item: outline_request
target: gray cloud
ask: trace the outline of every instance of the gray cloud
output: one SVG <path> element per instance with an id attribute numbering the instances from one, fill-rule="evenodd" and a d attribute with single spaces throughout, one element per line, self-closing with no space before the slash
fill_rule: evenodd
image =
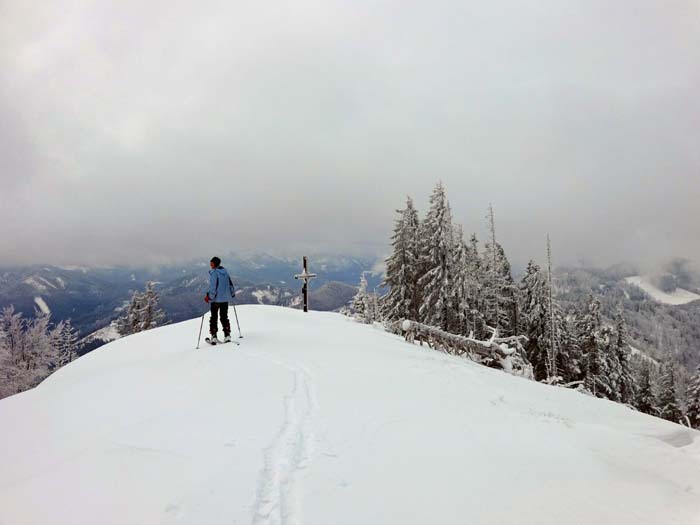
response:
<path id="1" fill-rule="evenodd" d="M 494 202 L 500 239 L 515 262 L 542 256 L 545 232 L 551 232 L 559 260 L 609 262 L 625 259 L 659 260 L 675 254 L 700 259 L 700 97 L 700 3 L 684 2 L 579 0 L 532 2 L 334 2 L 305 0 L 291 4 L 236 2 L 6 2 L 0 5 L 0 236 L 0 264 L 33 261 L 69 263 L 124 263 L 155 262 L 239 249 L 292 250 L 297 244 L 341 251 L 381 250 L 388 240 L 394 211 L 410 193 L 422 209 L 437 178 L 445 182 L 456 219 L 470 232 L 483 233 L 488 202 Z"/>

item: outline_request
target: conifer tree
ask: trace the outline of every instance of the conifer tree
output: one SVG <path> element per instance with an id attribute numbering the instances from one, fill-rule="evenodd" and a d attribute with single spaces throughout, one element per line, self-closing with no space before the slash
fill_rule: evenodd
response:
<path id="1" fill-rule="evenodd" d="M 593 379 L 596 385 L 595 391 L 597 396 L 615 401 L 619 401 L 619 393 L 617 380 L 620 375 L 619 366 L 617 359 L 617 355 L 614 347 L 615 335 L 611 327 L 606 325 L 601 327 L 597 341 L 597 351 L 595 355 L 597 359 L 597 374 Z"/>
<path id="2" fill-rule="evenodd" d="M 466 294 L 468 310 L 466 320 L 466 332 L 471 333 L 478 338 L 482 338 L 487 336 L 486 329 L 486 323 L 484 313 L 486 311 L 484 294 L 483 290 L 484 276 L 484 271 L 478 247 L 478 239 L 473 233 L 467 246 L 465 255 L 466 263 L 466 269 L 467 289 Z"/>
<path id="3" fill-rule="evenodd" d="M 422 299 L 419 309 L 419 315 L 421 322 L 446 330 L 451 326 L 454 313 L 450 308 L 454 275 L 453 256 L 454 238 L 451 212 L 442 183 L 438 182 L 430 198 L 430 207 L 426 217 L 421 226 L 420 246 L 422 274 L 418 282 L 418 286 Z"/>
<path id="4" fill-rule="evenodd" d="M 451 318 L 451 323 L 448 329 L 450 332 L 458 334 L 468 334 L 468 321 L 470 309 L 469 299 L 471 277 L 469 272 L 468 251 L 468 247 L 464 241 L 462 225 L 455 227 L 454 236 L 453 259 L 453 283 L 451 288 L 450 307 L 454 312 Z"/>
<path id="5" fill-rule="evenodd" d="M 569 317 L 557 307 L 557 303 L 555 301 L 555 321 L 557 328 L 558 350 L 556 354 L 556 359 L 557 373 L 561 376 L 564 383 L 578 381 L 582 379 L 582 368 L 580 350 L 577 339 L 575 335 L 573 317 Z"/>
<path id="6" fill-rule="evenodd" d="M 552 269 L 552 258 L 550 237 L 547 234 L 547 292 L 548 314 L 548 322 L 547 326 L 548 330 L 549 350 L 549 375 L 554 378 L 558 376 L 557 364 L 558 360 L 557 355 L 560 346 L 559 341 L 559 334 L 557 330 L 556 317 L 553 294 L 554 296 Z"/>
<path id="7" fill-rule="evenodd" d="M 605 388 L 601 389 L 600 381 L 601 376 L 604 372 L 602 364 L 601 350 L 605 345 L 601 314 L 600 311 L 600 302 L 591 296 L 584 312 L 577 320 L 577 324 L 576 328 L 578 339 L 578 345 L 582 354 L 584 374 L 584 383 L 586 388 L 592 393 L 597 396 L 604 396 L 605 392 Z"/>
<path id="8" fill-rule="evenodd" d="M 53 329 L 50 336 L 57 356 L 57 361 L 56 365 L 59 367 L 63 366 L 71 362 L 77 358 L 77 347 L 78 335 L 70 320 L 65 320 L 59 322 Z"/>
<path id="9" fill-rule="evenodd" d="M 483 288 L 484 300 L 486 309 L 484 313 L 488 325 L 498 330 L 501 335 L 514 335 L 514 331 L 517 324 L 517 307 L 516 288 L 511 273 L 511 267 L 503 249 L 496 239 L 495 220 L 493 207 L 490 206 L 488 215 L 490 235 L 489 241 L 486 245 L 482 260 L 483 274 Z"/>
<path id="10" fill-rule="evenodd" d="M 378 307 L 376 294 L 369 292 L 367 289 L 368 284 L 365 276 L 365 272 L 362 272 L 358 291 L 351 301 L 351 309 L 356 320 L 370 325 L 378 319 Z"/>
<path id="11" fill-rule="evenodd" d="M 686 393 L 686 415 L 692 428 L 700 429 L 700 364 L 693 375 L 687 386 Z"/>
<path id="12" fill-rule="evenodd" d="M 153 328 L 162 324 L 165 318 L 165 313 L 159 308 L 159 297 L 153 286 L 153 283 L 148 282 L 144 292 L 134 292 L 131 300 L 124 314 L 117 320 L 116 324 L 117 330 L 121 336 L 125 336 L 129 335 Z"/>
<path id="13" fill-rule="evenodd" d="M 419 297 L 417 292 L 418 266 L 418 237 L 419 223 L 418 214 L 413 205 L 412 199 L 408 196 L 405 209 L 396 211 L 399 215 L 396 221 L 392 239 L 393 253 L 386 261 L 386 276 L 382 286 L 390 286 L 390 291 L 382 298 L 381 307 L 385 319 L 390 320 L 408 319 L 413 320 L 418 320 Z"/>
<path id="14" fill-rule="evenodd" d="M 627 328 L 626 323 L 622 309 L 620 307 L 615 316 L 615 336 L 613 348 L 615 353 L 616 376 L 615 381 L 619 401 L 626 404 L 631 404 L 635 397 L 636 385 L 630 362 L 629 353 L 629 346 L 627 342 Z"/>
<path id="15" fill-rule="evenodd" d="M 649 362 L 643 361 L 640 366 L 640 373 L 634 406 L 641 412 L 652 415 L 656 415 L 658 412 L 657 401 L 654 392 L 654 382 L 652 376 L 652 366 Z"/>
<path id="16" fill-rule="evenodd" d="M 662 364 L 661 370 L 661 374 L 659 382 L 658 409 L 658 414 L 661 418 L 678 423 L 682 417 L 682 413 L 679 406 L 676 389 L 674 365 L 670 356 L 668 353 Z"/>
<path id="17" fill-rule="evenodd" d="M 165 314 L 159 306 L 159 296 L 155 290 L 152 282 L 148 282 L 145 290 L 141 297 L 141 308 L 139 314 L 140 331 L 148 330 L 161 325 L 165 319 Z"/>
<path id="18" fill-rule="evenodd" d="M 533 367 L 533 372 L 536 380 L 541 381 L 549 378 L 549 348 L 550 344 L 547 338 L 549 316 L 546 298 L 546 284 L 539 266 L 530 260 L 521 283 L 521 303 L 523 334 L 527 336 L 528 340 L 525 347 L 528 359 Z"/>
<path id="19" fill-rule="evenodd" d="M 132 296 L 132 298 L 123 315 L 117 320 L 116 325 L 118 333 L 122 336 L 127 336 L 136 333 L 140 330 L 140 313 L 143 303 L 142 293 L 135 291 Z"/>

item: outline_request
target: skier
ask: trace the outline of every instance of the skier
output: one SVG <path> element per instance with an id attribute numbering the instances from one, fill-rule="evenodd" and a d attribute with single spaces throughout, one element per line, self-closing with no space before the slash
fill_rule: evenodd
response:
<path id="1" fill-rule="evenodd" d="M 217 337 L 218 328 L 217 323 L 217 317 L 219 314 L 224 333 L 224 343 L 231 341 L 231 328 L 228 316 L 228 309 L 229 303 L 235 295 L 235 289 L 228 271 L 221 264 L 221 258 L 214 256 L 210 262 L 211 270 L 209 271 L 210 279 L 209 290 L 204 299 L 206 303 L 210 304 L 211 309 L 210 324 L 210 331 L 211 337 L 205 339 L 208 343 L 213 345 L 223 343 Z"/>

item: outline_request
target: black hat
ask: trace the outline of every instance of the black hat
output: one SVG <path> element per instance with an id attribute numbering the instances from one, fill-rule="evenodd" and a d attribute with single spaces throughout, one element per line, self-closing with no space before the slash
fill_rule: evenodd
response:
<path id="1" fill-rule="evenodd" d="M 221 260 L 220 258 L 215 256 L 215 257 L 212 258 L 210 262 L 214 263 L 215 267 L 216 267 L 220 266 L 221 262 Z"/>

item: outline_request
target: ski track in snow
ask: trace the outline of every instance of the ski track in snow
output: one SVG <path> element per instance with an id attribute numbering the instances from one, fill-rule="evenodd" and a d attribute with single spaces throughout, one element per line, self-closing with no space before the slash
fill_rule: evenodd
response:
<path id="1" fill-rule="evenodd" d="M 264 451 L 264 467 L 261 471 L 253 509 L 252 524 L 257 525 L 283 525 L 300 523 L 301 497 L 299 490 L 299 473 L 307 467 L 312 458 L 314 450 L 314 422 L 318 415 L 318 404 L 313 376 L 307 367 L 291 365 L 267 358 L 271 362 L 289 369 L 293 376 L 293 387 L 284 399 L 284 420 L 274 440 Z"/>

